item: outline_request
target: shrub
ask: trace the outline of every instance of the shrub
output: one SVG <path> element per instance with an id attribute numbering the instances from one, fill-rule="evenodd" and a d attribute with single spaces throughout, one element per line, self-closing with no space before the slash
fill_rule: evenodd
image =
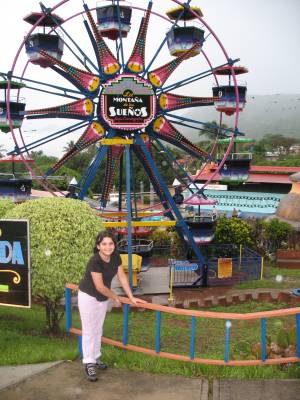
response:
<path id="1" fill-rule="evenodd" d="M 5 219 L 29 219 L 32 294 L 42 300 L 46 307 L 46 323 L 49 331 L 55 332 L 59 330 L 58 324 L 63 314 L 59 315 L 59 304 L 64 292 L 64 287 L 67 282 L 78 283 L 82 276 L 88 259 L 91 255 L 96 234 L 102 229 L 102 223 L 91 208 L 85 203 L 77 200 L 62 198 L 45 198 L 41 199 L 28 201 L 7 212 Z"/>
<path id="2" fill-rule="evenodd" d="M 152 240 L 155 247 L 168 247 L 171 245 L 172 237 L 168 231 L 166 230 L 161 229 L 157 229 L 153 231 L 150 236 L 149 239 Z"/>
<path id="3" fill-rule="evenodd" d="M 241 219 L 237 218 L 228 218 L 224 216 L 218 219 L 216 228 L 214 242 L 221 244 L 229 244 L 227 243 L 238 245 L 242 244 L 243 245 L 249 245 L 252 243 L 251 238 L 251 226 L 245 221 Z"/>
<path id="4" fill-rule="evenodd" d="M 14 202 L 10 199 L 0 199 L 0 218 L 3 218 L 7 212 L 11 209 L 15 207 L 15 206 Z"/>
<path id="5" fill-rule="evenodd" d="M 267 249 L 271 252 L 275 252 L 279 248 L 280 248 L 283 241 L 288 241 L 288 236 L 292 233 L 293 229 L 291 225 L 286 222 L 280 220 L 275 218 L 268 221 L 263 221 L 262 223 L 263 235 L 265 239 Z"/>

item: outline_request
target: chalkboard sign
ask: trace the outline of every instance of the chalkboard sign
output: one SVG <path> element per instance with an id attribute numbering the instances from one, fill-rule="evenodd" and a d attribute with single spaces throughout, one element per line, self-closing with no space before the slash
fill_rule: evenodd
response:
<path id="1" fill-rule="evenodd" d="M 30 276 L 29 237 L 29 225 L 27 220 L 0 220 L 0 304 L 9 306 L 30 307 L 31 303 Z"/>

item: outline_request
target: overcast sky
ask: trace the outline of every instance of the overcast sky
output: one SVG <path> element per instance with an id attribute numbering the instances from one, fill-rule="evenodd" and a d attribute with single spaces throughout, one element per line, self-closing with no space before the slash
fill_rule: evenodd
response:
<path id="1" fill-rule="evenodd" d="M 200 6 L 204 16 L 204 20 L 216 34 L 231 58 L 240 58 L 239 65 L 245 65 L 249 70 L 249 74 L 242 76 L 243 81 L 247 81 L 248 95 L 259 95 L 284 93 L 291 94 L 300 93 L 300 53 L 299 49 L 300 33 L 300 0 L 229 0 L 193 0 L 191 4 Z M 11 65 L 26 32 L 31 26 L 23 21 L 23 17 L 32 11 L 40 11 L 38 0 L 7 0 L 2 11 L 0 28 L 1 38 L 1 45 L 0 72 L 6 72 L 11 69 Z M 151 49 L 155 49 L 167 30 L 165 22 L 156 18 L 148 39 L 147 46 Z M 81 10 L 82 0 L 70 0 L 67 4 L 57 10 L 58 14 L 64 17 L 69 16 Z M 170 0 L 154 0 L 154 10 L 161 12 L 177 4 Z M 210 35 L 203 47 L 209 56 L 212 56 L 213 65 L 218 64 L 214 59 L 215 40 Z M 25 52 L 23 48 L 17 64 L 20 71 L 25 64 L 26 60 Z M 37 78 L 40 67 L 35 66 L 27 75 L 28 78 Z M 130 0 L 134 6 L 143 6 L 147 5 L 147 0 Z M 45 5 L 51 7 L 58 3 L 58 0 L 44 0 Z M 171 59 L 166 50 L 161 56 L 161 63 Z M 86 0 L 90 8 L 95 7 L 96 1 Z M 70 23 L 70 29 L 76 35 L 77 26 Z M 46 99 L 41 97 L 36 101 L 46 104 Z M 211 93 L 211 82 L 207 82 L 207 88 Z M 64 58 L 65 62 L 73 63 Z M 131 30 L 137 31 L 137 26 Z M 49 82 L 55 82 L 49 78 Z M 27 129 L 31 130 L 31 124 Z"/>
<path id="2" fill-rule="evenodd" d="M 300 53 L 299 49 L 300 35 L 300 0 L 294 0 L 239 0 L 193 0 L 192 3 L 201 7 L 205 20 L 218 36 L 231 58 L 241 58 L 241 63 L 249 68 L 249 73 L 246 78 L 248 85 L 248 94 L 300 93 Z M 5 8 L 2 8 L 2 15 L 0 27 L 1 39 L 1 48 L 0 71 L 4 71 L 9 68 L 25 33 L 29 26 L 22 19 L 28 12 L 39 9 L 39 0 L 10 0 L 5 2 Z M 165 9 L 175 4 L 169 0 L 154 0 L 154 7 L 160 6 L 160 11 L 163 4 Z M 81 0 L 69 0 L 68 7 L 70 11 L 81 7 Z M 54 6 L 59 1 L 47 0 L 43 3 L 47 6 Z M 147 4 L 145 0 L 131 0 L 132 4 L 137 5 Z M 153 37 L 148 40 L 151 45 L 156 43 L 157 38 Z M 97 2 L 88 0 L 87 4 L 91 7 Z"/>

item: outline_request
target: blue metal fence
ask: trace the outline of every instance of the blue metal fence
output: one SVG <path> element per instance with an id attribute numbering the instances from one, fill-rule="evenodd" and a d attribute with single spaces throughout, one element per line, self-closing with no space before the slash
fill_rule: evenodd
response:
<path id="1" fill-rule="evenodd" d="M 253 250 L 245 246 L 227 245 L 214 246 L 208 246 L 207 250 L 208 280 L 208 286 L 219 286 L 230 285 L 249 280 L 261 279 L 262 260 L 261 256 Z M 197 269 L 197 264 L 188 260 L 169 259 L 169 268 L 170 284 L 174 287 L 197 287 L 202 285 L 202 270 Z M 232 273 L 226 277 L 220 275 L 219 270 L 219 260 L 224 258 L 230 259 L 232 264 Z"/>

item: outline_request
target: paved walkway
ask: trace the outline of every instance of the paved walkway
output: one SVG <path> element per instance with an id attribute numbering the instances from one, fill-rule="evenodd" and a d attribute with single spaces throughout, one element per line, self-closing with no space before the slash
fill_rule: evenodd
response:
<path id="1" fill-rule="evenodd" d="M 208 384 L 206 380 L 185 378 L 186 377 L 153 375 L 145 373 L 132 372 L 111 368 L 98 374 L 99 378 L 97 382 L 88 382 L 84 376 L 81 363 L 79 361 L 62 363 L 21 382 L 0 391 L 0 400 L 7 400 L 93 400 L 168 400 L 172 399 L 181 400 L 208 400 Z"/>
<path id="2" fill-rule="evenodd" d="M 120 370 L 113 368 L 100 372 L 98 381 L 93 383 L 87 381 L 83 374 L 82 367 L 79 361 L 52 363 L 40 364 L 16 367 L 0 367 L 0 379 L 1 385 L 0 396 L 1 400 L 87 400 L 120 400 L 204 400 L 295 400 L 300 399 L 300 380 L 221 380 L 215 379 L 210 387 L 207 380 L 199 378 L 187 378 L 179 376 L 166 376 Z M 14 378 L 13 382 L 5 372 L 13 372 Z"/>

